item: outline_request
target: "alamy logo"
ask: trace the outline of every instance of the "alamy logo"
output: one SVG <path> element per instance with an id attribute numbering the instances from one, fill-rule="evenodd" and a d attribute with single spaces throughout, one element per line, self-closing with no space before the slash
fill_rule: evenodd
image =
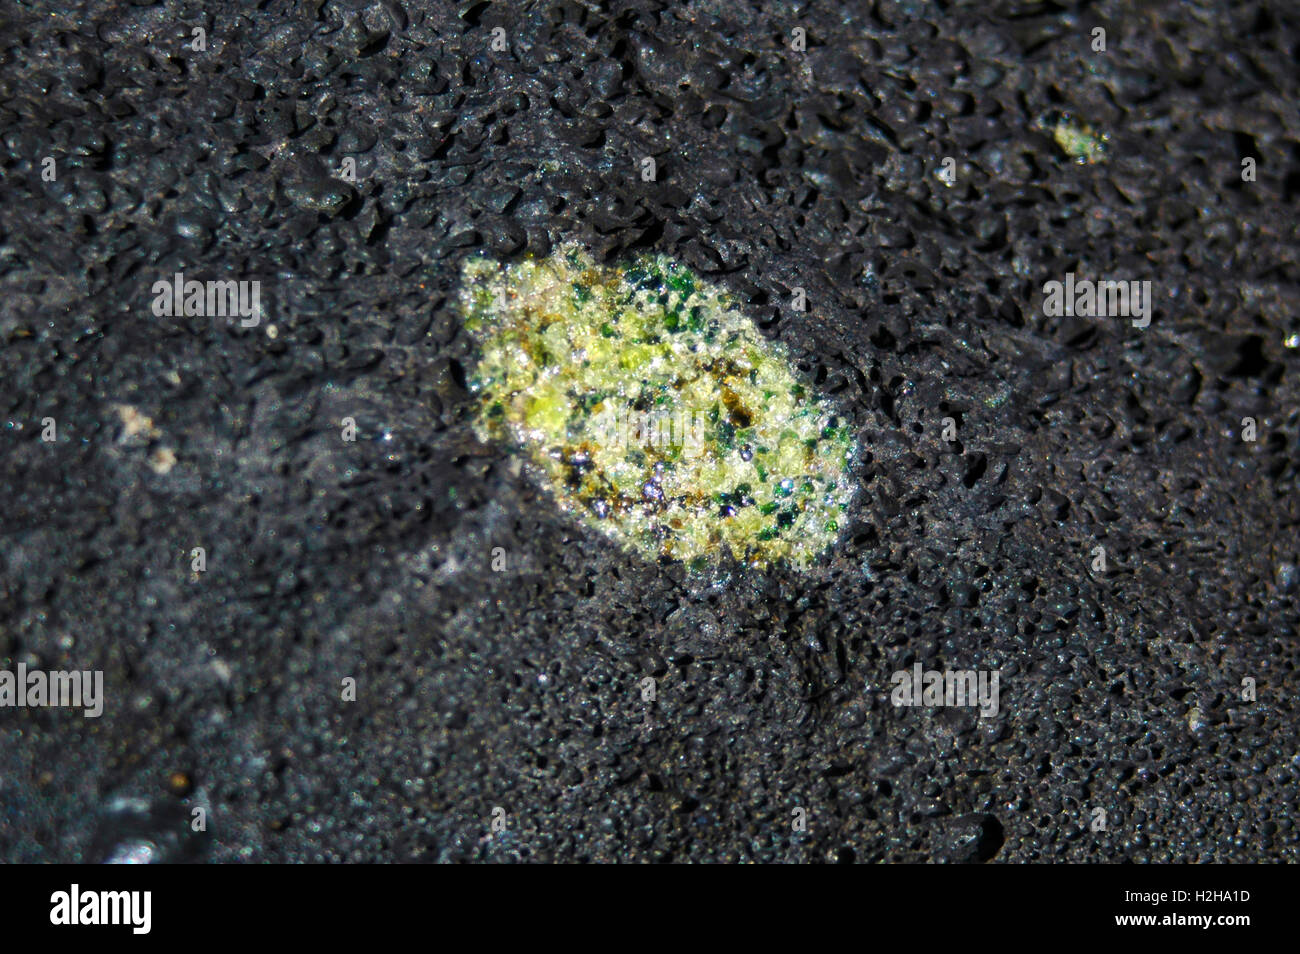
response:
<path id="1" fill-rule="evenodd" d="M 135 934 L 148 934 L 151 929 L 151 891 L 81 891 L 78 884 L 73 883 L 69 891 L 54 892 L 50 898 L 52 905 L 50 916 L 51 924 L 59 926 L 94 925 L 131 925 Z"/>
<path id="2" fill-rule="evenodd" d="M 679 408 L 645 412 L 627 408 L 618 411 L 606 409 L 593 417 L 596 431 L 603 446 L 619 450 L 638 449 L 650 449 L 663 453 L 675 448 L 680 450 L 685 458 L 699 457 L 704 452 L 707 418 L 703 412 Z"/>
<path id="3" fill-rule="evenodd" d="M 15 672 L 0 669 L 0 707 L 60 707 L 83 708 L 85 717 L 98 718 L 103 709 L 103 671 L 58 671 L 48 672 L 38 669 L 28 670 L 25 664 L 19 663 Z"/>
<path id="4" fill-rule="evenodd" d="M 1087 317 L 1130 317 L 1134 327 L 1145 328 L 1150 324 L 1152 309 L 1151 281 L 1094 281 L 1086 279 L 1076 281 L 1074 272 L 1066 274 L 1065 282 L 1049 281 L 1043 285 L 1044 302 L 1043 312 L 1046 317 L 1074 316 Z"/>
<path id="5" fill-rule="evenodd" d="M 941 707 L 978 706 L 981 718 L 990 718 L 997 715 L 999 708 L 999 675 L 998 671 L 972 670 L 924 670 L 918 661 L 910 671 L 900 669 L 890 680 L 895 685 L 890 698 L 895 707 Z"/>
<path id="6" fill-rule="evenodd" d="M 260 295 L 260 281 L 186 281 L 182 272 L 176 272 L 171 281 L 163 280 L 154 283 L 151 290 L 154 297 L 151 310 L 156 317 L 200 316 L 213 317 L 241 317 L 241 327 L 257 327 L 261 318 Z"/>

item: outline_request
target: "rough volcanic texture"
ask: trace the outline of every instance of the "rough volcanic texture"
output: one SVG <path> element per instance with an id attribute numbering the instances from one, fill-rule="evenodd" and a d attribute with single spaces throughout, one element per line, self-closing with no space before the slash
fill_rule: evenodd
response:
<path id="1" fill-rule="evenodd" d="M 0 858 L 10 861 L 98 860 L 127 853 L 203 861 L 422 860 L 924 861 L 1297 860 L 1300 340 L 1299 18 L 1289 2 L 1002 3 L 576 2 L 7 3 L 0 35 L 0 668 L 104 669 L 108 701 L 98 721 L 67 710 L 0 709 Z M 863 446 L 858 501 L 838 547 L 810 574 L 719 566 L 702 578 L 632 557 L 562 515 L 504 449 L 475 440 L 464 382 L 475 356 L 451 300 L 464 256 L 541 254 L 571 238 L 610 262 L 643 248 L 668 253 L 744 298 L 764 333 L 786 342 L 809 380 L 838 402 Z M 1042 285 L 1067 274 L 1152 281 L 1157 305 L 1148 329 L 1119 318 L 1044 318 Z M 1001 671 L 1000 715 L 891 706 L 890 675 L 913 666 Z M 151 285 L 173 276 L 262 281 L 263 322 L 153 315 Z M 1076 164 L 1052 139 L 1062 115 L 1109 137 L 1103 162 Z M 207 809 L 207 832 L 191 832 L 192 808 Z M 1092 52 L 1092 27 L 1107 29 L 1107 51 Z"/>

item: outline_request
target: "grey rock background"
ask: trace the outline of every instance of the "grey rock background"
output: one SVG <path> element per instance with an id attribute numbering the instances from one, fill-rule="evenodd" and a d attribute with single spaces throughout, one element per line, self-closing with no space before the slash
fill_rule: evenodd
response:
<path id="1" fill-rule="evenodd" d="M 1289 3 L 567 2 L 64 3 L 6 4 L 0 21 L 0 665 L 105 670 L 109 705 L 98 721 L 65 711 L 0 709 L 0 858 L 8 861 L 193 860 L 1296 861 L 1298 510 L 1300 18 Z M 464 378 L 474 355 L 449 300 L 465 255 L 541 253 L 570 236 L 614 261 L 641 248 L 665 250 L 729 287 L 856 426 L 864 449 L 853 525 L 815 573 L 746 573 L 724 565 L 704 581 L 621 553 L 575 524 L 472 432 Z M 891 706 L 889 676 L 914 664 L 1001 670 L 1001 715 Z M 214 318 L 154 318 L 150 286 L 179 270 L 188 278 L 261 280 L 267 317 L 257 329 Z M 1154 322 L 1043 317 L 1041 286 L 1066 274 L 1153 281 Z M 1107 162 L 1080 166 L 1061 153 L 1044 127 L 1067 113 L 1110 135 Z M 934 175 L 943 156 L 958 160 L 955 188 Z M 808 289 L 808 314 L 786 308 L 793 287 Z M 208 832 L 189 831 L 192 808 L 208 810 Z M 1241 157 L 1257 159 L 1258 181 L 1241 182 Z M 208 571 L 190 573 L 194 546 L 207 548 Z M 1092 27 L 1107 28 L 1107 52 L 1091 52 Z M 641 182 L 638 161 L 654 157 L 658 181 Z M 339 421 L 351 416 L 361 439 L 343 444 Z M 960 422 L 958 443 L 938 437 L 947 416 Z M 1089 569 L 1096 545 L 1107 548 L 1108 573 Z M 1258 420 L 1258 442 L 1239 439 L 1245 416 Z M 807 52 L 789 49 L 793 27 L 807 29 Z M 358 680 L 358 701 L 340 701 L 343 678 Z M 57 420 L 57 443 L 39 440 L 44 417 Z M 640 701 L 645 677 L 657 680 L 657 703 Z"/>

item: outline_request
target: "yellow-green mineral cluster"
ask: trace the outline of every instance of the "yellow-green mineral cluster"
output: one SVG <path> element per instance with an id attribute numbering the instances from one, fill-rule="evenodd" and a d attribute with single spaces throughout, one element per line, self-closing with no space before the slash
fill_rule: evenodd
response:
<path id="1" fill-rule="evenodd" d="M 1106 160 L 1108 136 L 1096 132 L 1088 125 L 1066 115 L 1058 120 L 1052 129 L 1054 139 L 1059 148 L 1066 154 L 1082 164 L 1094 164 Z"/>
<path id="2" fill-rule="evenodd" d="M 548 257 L 505 266 L 485 258 L 472 258 L 464 268 L 459 303 L 482 354 L 471 384 L 479 402 L 478 434 L 523 448 L 562 506 L 618 541 L 646 555 L 679 559 L 698 569 L 727 547 L 737 558 L 759 568 L 780 560 L 805 567 L 835 539 L 853 491 L 849 471 L 854 440 L 830 406 L 797 380 L 781 347 L 764 339 L 728 296 L 664 256 L 645 256 L 620 269 L 600 266 L 583 250 L 569 244 Z"/>

